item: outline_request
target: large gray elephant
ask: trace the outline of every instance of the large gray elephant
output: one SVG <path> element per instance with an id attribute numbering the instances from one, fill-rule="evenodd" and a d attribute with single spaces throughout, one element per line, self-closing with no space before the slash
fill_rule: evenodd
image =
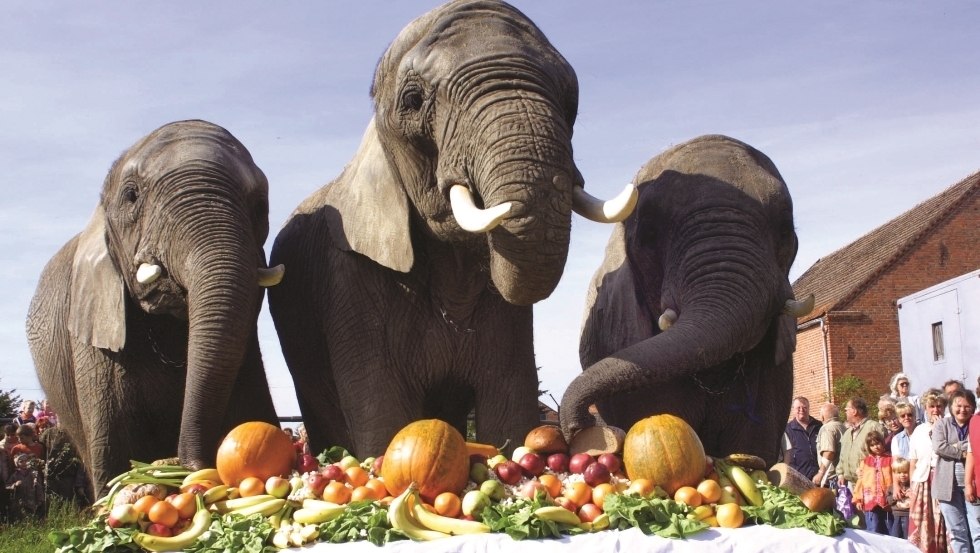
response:
<path id="1" fill-rule="evenodd" d="M 129 459 L 148 460 L 177 456 L 190 467 L 213 466 L 219 440 L 231 427 L 246 420 L 277 421 L 259 350 L 256 321 L 264 294 L 260 282 L 274 284 L 277 271 L 266 268 L 263 245 L 268 233 L 268 184 L 244 146 L 224 129 L 203 121 L 180 121 L 163 126 L 137 142 L 112 165 L 94 213 L 86 228 L 61 248 L 44 269 L 28 314 L 27 333 L 39 380 L 61 423 L 77 446 L 97 492 L 109 478 L 128 469 Z"/>
<path id="2" fill-rule="evenodd" d="M 567 256 L 573 202 L 594 220 L 615 219 L 631 208 L 632 186 L 614 203 L 599 203 L 582 191 L 582 178 L 573 161 L 571 139 L 579 95 L 573 70 L 533 23 L 513 7 L 497 1 L 457 1 L 439 7 L 410 23 L 392 43 L 377 66 L 372 91 L 375 113 L 352 160 L 340 176 L 302 202 L 277 236 L 270 260 L 290 268 L 281 285 L 270 291 L 270 306 L 313 449 L 342 444 L 361 456 L 381 454 L 399 428 L 416 419 L 438 417 L 463 430 L 468 412 L 476 408 L 476 435 L 482 440 L 514 447 L 538 419 L 538 382 L 532 347 L 532 304 L 549 296 L 560 279 Z"/>
<path id="3" fill-rule="evenodd" d="M 780 439 L 788 416 L 793 384 L 792 355 L 795 348 L 795 314 L 810 309 L 794 299 L 788 273 L 797 251 L 791 198 L 783 179 L 770 159 L 749 145 L 724 136 L 710 134 L 672 148 L 648 162 L 635 177 L 640 196 L 635 212 L 613 231 L 603 262 L 591 281 L 580 343 L 580 357 L 584 371 L 566 388 L 559 411 L 561 424 L 567 435 L 596 422 L 587 410 L 595 402 L 603 422 L 626 429 L 642 418 L 667 412 L 683 418 L 698 432 L 708 454 L 753 453 L 775 463 Z"/>

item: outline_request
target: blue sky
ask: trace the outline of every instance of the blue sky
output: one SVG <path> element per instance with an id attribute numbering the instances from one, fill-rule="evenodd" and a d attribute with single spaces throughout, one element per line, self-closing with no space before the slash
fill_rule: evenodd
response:
<path id="1" fill-rule="evenodd" d="M 579 115 L 574 138 L 575 158 L 592 194 L 608 197 L 620 190 L 646 160 L 672 145 L 706 133 L 724 133 L 752 144 L 774 159 L 793 195 L 800 250 L 790 277 L 794 279 L 819 259 L 980 169 L 980 51 L 974 39 L 980 4 L 970 2 L 854 1 L 796 2 L 658 1 L 525 0 L 512 2 L 537 24 L 575 68 L 580 84 Z M 89 220 L 110 162 L 137 139 L 170 120 L 205 118 L 227 128 L 244 143 L 270 180 L 270 246 L 278 229 L 300 200 L 337 175 L 354 152 L 372 112 L 368 92 L 377 58 L 406 23 L 439 4 L 434 1 L 192 1 L 147 3 L 116 1 L 87 3 L 43 1 L 6 3 L 0 25 L 0 245 L 7 258 L 0 271 L 6 285 L 0 299 L 0 388 L 41 398 L 23 328 L 27 309 L 43 264 Z M 576 356 L 586 286 L 601 257 L 611 228 L 575 217 L 568 266 L 556 292 L 535 307 L 535 347 L 542 385 L 558 399 L 580 369 Z M 279 415 L 299 414 L 272 323 L 265 310 L 259 321 L 264 360 Z"/>

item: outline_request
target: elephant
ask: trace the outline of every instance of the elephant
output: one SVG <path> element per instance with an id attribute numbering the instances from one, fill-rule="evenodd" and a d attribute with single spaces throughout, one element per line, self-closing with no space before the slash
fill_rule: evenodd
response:
<path id="1" fill-rule="evenodd" d="M 708 454 L 750 453 L 775 463 L 792 396 L 796 315 L 813 308 L 795 299 L 787 276 L 798 249 L 790 192 L 772 161 L 760 151 L 728 136 L 705 135 L 676 146 L 648 161 L 634 177 L 640 195 L 635 211 L 612 231 L 602 263 L 589 284 L 578 352 L 583 370 L 569 385 L 561 398 L 559 421 L 567 436 L 600 422 L 627 430 L 640 419 L 665 412 L 683 418 L 697 432 Z M 594 403 L 599 417 L 588 413 Z"/>
<path id="2" fill-rule="evenodd" d="M 168 123 L 139 140 L 113 163 L 104 182 L 99 201 L 86 227 L 55 254 L 42 271 L 27 317 L 27 336 L 40 384 L 79 451 L 96 494 L 112 476 L 129 470 L 129 460 L 152 460 L 178 456 L 183 465 L 194 468 L 213 466 L 220 439 L 235 425 L 253 419 L 279 424 L 264 371 L 257 335 L 257 320 L 266 287 L 281 279 L 284 268 L 267 268 L 263 246 L 268 234 L 268 182 L 246 148 L 225 129 L 205 121 L 193 120 Z"/>
<path id="3" fill-rule="evenodd" d="M 584 192 L 584 181 L 573 160 L 571 137 L 579 99 L 575 71 L 534 24 L 514 7 L 499 1 L 454 1 L 433 9 L 405 27 L 378 61 L 371 90 L 374 112 L 356 153 L 338 177 L 300 202 L 275 239 L 269 262 L 286 264 L 290 271 L 269 294 L 269 306 L 313 450 L 341 444 L 360 457 L 381 455 L 395 433 L 411 421 L 439 417 L 464 432 L 468 415 L 475 410 L 475 431 L 480 440 L 514 447 L 538 421 L 538 382 L 533 353 L 532 306 L 552 293 L 562 274 L 567 257 L 573 208 L 593 220 L 610 221 L 626 216 L 636 197 L 632 186 L 605 203 Z"/>

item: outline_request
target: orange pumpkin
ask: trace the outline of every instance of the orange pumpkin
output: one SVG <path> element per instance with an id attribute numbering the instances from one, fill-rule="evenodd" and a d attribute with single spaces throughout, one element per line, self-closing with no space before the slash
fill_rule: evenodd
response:
<path id="1" fill-rule="evenodd" d="M 421 495 L 425 501 L 431 504 L 439 494 L 448 491 L 459 495 L 469 480 L 469 459 L 465 440 L 457 430 L 446 422 L 436 419 L 427 419 L 410 423 L 395 435 L 385 452 L 381 472 L 386 487 L 391 495 L 398 496 L 413 482 L 417 483 Z"/>
<path id="2" fill-rule="evenodd" d="M 676 490 L 684 486 L 697 486 L 705 473 L 706 459 L 702 443 L 693 428 L 682 419 L 673 415 L 663 414 L 649 417 L 638 421 L 627 433 L 624 444 L 623 461 L 628 477 L 633 480 L 642 478 L 648 479 L 665 490 L 672 498 Z"/>
<path id="3" fill-rule="evenodd" d="M 222 441 L 217 452 L 216 468 L 223 483 L 236 487 L 243 479 L 250 476 L 258 478 L 263 482 L 272 476 L 285 476 L 289 475 L 295 463 L 296 450 L 288 436 L 277 426 L 264 422 L 255 421 L 243 423 L 231 430 Z"/>

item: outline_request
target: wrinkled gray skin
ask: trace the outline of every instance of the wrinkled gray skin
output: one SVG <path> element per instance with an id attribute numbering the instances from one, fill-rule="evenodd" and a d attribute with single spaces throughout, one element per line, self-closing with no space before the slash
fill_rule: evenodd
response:
<path id="1" fill-rule="evenodd" d="M 338 178 L 313 194 L 298 207 L 275 240 L 270 262 L 289 267 L 283 283 L 270 291 L 270 307 L 314 452 L 328 445 L 344 445 L 360 456 L 382 454 L 393 435 L 411 420 L 439 417 L 464 430 L 466 414 L 475 406 L 477 436 L 483 441 L 500 444 L 510 437 L 512 449 L 537 422 L 537 376 L 532 347 L 532 304 L 550 295 L 562 274 L 568 250 L 573 184 L 583 184 L 572 158 L 571 138 L 578 97 L 575 73 L 532 22 L 512 7 L 500 2 L 454 2 L 433 10 L 405 27 L 378 64 L 372 90 L 376 113 L 355 156 Z M 508 218 L 487 234 L 474 234 L 460 229 L 447 197 L 450 184 L 467 184 L 481 207 L 514 202 Z"/>
<path id="2" fill-rule="evenodd" d="M 97 492 L 113 476 L 129 469 L 129 459 L 148 461 L 178 455 L 183 463 L 191 467 L 213 466 L 219 440 L 231 427 L 246 420 L 277 421 L 263 368 L 256 332 L 256 322 L 264 291 L 257 284 L 257 268 L 266 266 L 262 247 L 268 233 L 267 180 L 243 145 L 223 128 L 201 121 L 183 121 L 162 126 L 126 151 L 112 166 L 104 184 L 99 203 L 87 227 L 56 254 L 43 271 L 28 315 L 27 334 L 40 382 L 61 423 L 76 444 Z M 139 284 L 135 275 L 142 262 L 160 264 L 162 275 L 152 284 Z"/>
<path id="3" fill-rule="evenodd" d="M 753 453 L 775 463 L 792 396 L 792 353 L 795 348 L 795 316 L 780 313 L 786 300 L 793 297 L 787 274 L 798 250 L 790 195 L 774 164 L 759 151 L 734 139 L 716 135 L 700 137 L 675 147 L 649 161 L 635 177 L 640 193 L 637 210 L 612 233 L 605 258 L 590 284 L 580 345 L 580 359 L 585 370 L 568 387 L 561 402 L 560 422 L 567 435 L 595 423 L 587 408 L 594 401 L 604 422 L 628 430 L 638 419 L 669 412 L 686 420 L 699 433 L 708 454 Z M 667 331 L 659 331 L 658 318 L 668 308 L 676 311 L 678 319 Z"/>

